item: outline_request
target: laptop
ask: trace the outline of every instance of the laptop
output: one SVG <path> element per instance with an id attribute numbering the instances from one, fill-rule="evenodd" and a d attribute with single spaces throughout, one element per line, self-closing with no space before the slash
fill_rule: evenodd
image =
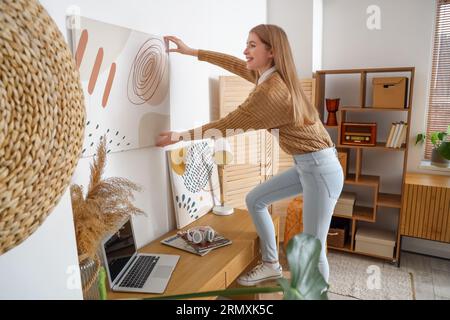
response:
<path id="1" fill-rule="evenodd" d="M 135 238 L 130 218 L 128 219 L 117 232 L 105 238 L 102 243 L 104 262 L 108 277 L 111 290 L 115 291 L 126 292 L 159 293 L 163 293 L 165 290 L 175 267 L 180 257 L 179 255 L 156 254 L 147 254 L 137 253 Z"/>

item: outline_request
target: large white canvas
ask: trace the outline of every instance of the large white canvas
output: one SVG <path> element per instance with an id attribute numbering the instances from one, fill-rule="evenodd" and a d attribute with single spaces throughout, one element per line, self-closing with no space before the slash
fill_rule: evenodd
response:
<path id="1" fill-rule="evenodd" d="M 89 156 L 94 154 L 99 140 L 103 135 L 107 136 L 107 152 L 114 152 L 150 146 L 154 146 L 159 132 L 170 129 L 169 68 L 168 54 L 162 37 L 78 16 L 71 16 L 68 23 L 71 39 L 71 45 L 80 74 L 84 93 L 87 116 L 82 156 Z"/>
<path id="2" fill-rule="evenodd" d="M 213 157 L 213 150 L 211 146 L 211 142 L 201 141 L 186 146 L 182 148 L 171 150 L 167 152 L 175 211 L 176 215 L 177 228 L 182 228 L 209 212 L 216 205 L 220 205 L 220 187 L 217 166 Z"/>

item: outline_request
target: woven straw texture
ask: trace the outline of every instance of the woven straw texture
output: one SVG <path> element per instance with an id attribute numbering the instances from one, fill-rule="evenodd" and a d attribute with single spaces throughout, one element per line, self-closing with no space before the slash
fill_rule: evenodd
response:
<path id="1" fill-rule="evenodd" d="M 80 155 L 84 131 L 85 115 L 83 94 L 78 72 L 75 67 L 75 63 L 62 35 L 56 25 L 42 6 L 36 0 L 0 0 L 0 7 L 0 198 L 0 254 L 5 253 L 23 241 L 39 227 L 57 203 L 67 187 Z"/>

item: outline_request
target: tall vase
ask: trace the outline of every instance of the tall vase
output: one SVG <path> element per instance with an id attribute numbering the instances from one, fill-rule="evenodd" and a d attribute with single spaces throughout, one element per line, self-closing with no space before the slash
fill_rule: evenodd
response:
<path id="1" fill-rule="evenodd" d="M 98 259 L 85 258 L 80 263 L 80 271 L 82 286 L 83 296 L 84 300 L 100 300 L 100 296 L 98 286 L 98 276 L 100 267 L 100 263 Z"/>

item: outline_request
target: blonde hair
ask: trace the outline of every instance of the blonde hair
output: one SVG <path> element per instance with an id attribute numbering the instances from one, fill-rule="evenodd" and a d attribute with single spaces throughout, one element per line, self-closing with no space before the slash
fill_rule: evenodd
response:
<path id="1" fill-rule="evenodd" d="M 273 58 L 274 65 L 285 83 L 291 95 L 292 99 L 294 120 L 298 125 L 312 124 L 319 120 L 319 115 L 317 110 L 310 102 L 305 95 L 301 87 L 297 74 L 295 65 L 292 54 L 291 48 L 286 34 L 283 29 L 275 25 L 267 24 L 261 24 L 251 29 L 250 32 L 256 34 L 262 42 L 266 45 L 267 49 L 271 49 L 274 59 Z"/>

